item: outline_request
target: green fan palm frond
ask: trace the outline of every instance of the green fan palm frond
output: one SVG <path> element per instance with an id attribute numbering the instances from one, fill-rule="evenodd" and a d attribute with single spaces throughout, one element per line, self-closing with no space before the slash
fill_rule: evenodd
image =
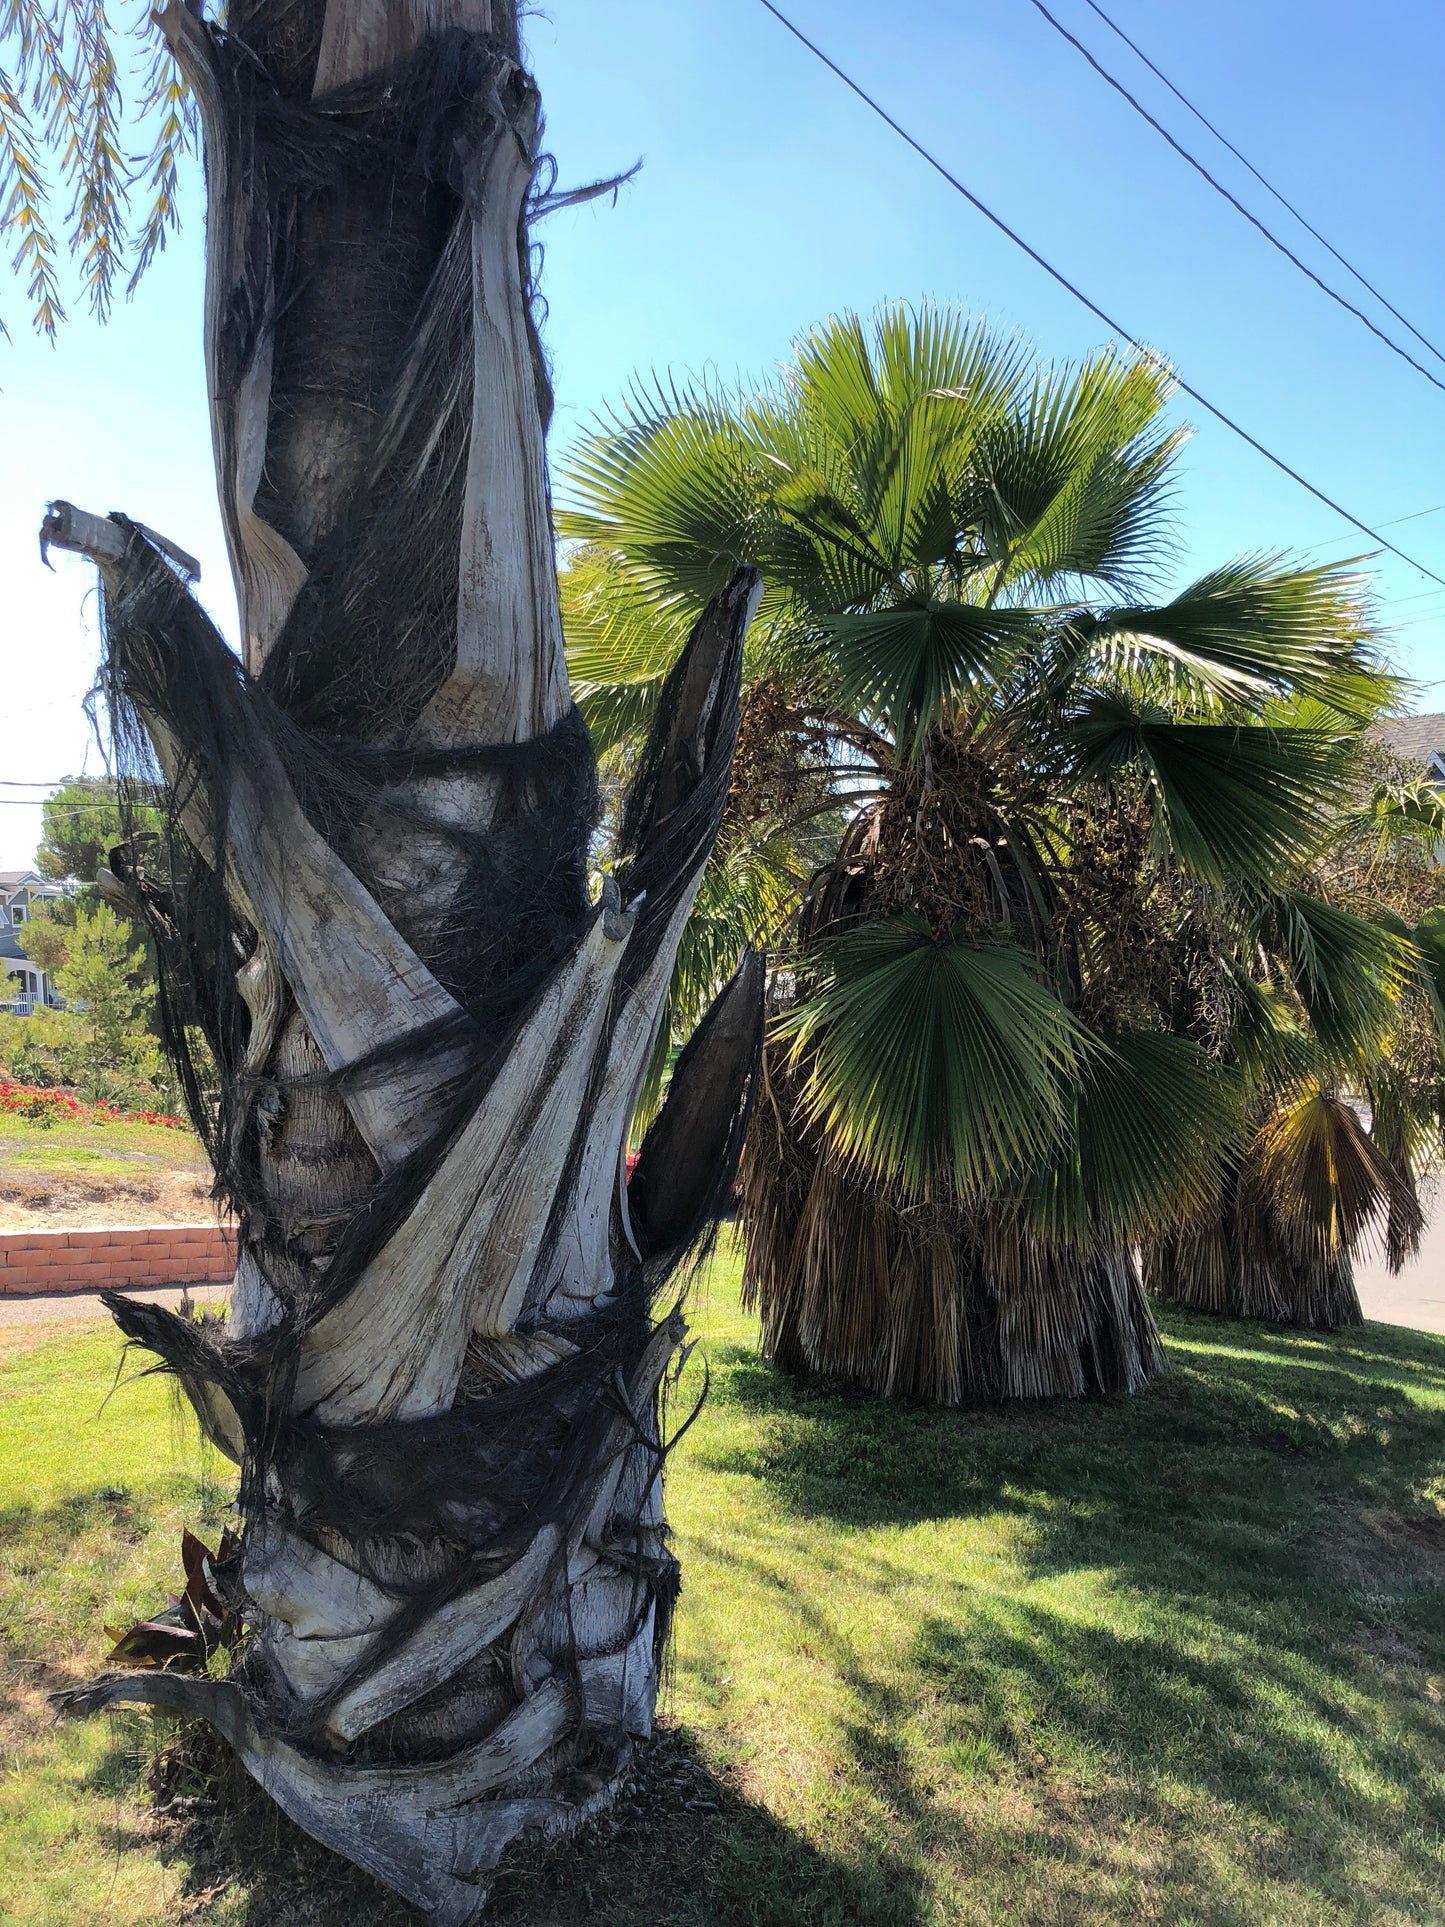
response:
<path id="1" fill-rule="evenodd" d="M 1304 892 L 1288 890 L 1273 892 L 1258 904 L 1251 923 L 1257 940 L 1282 964 L 1292 987 L 1297 992 L 1319 1045 L 1338 1062 L 1356 1064 L 1383 1049 L 1397 1012 L 1399 997 L 1416 966 L 1417 954 L 1407 937 Z"/>
<path id="2" fill-rule="evenodd" d="M 1357 841 L 1365 846 L 1371 865 L 1377 865 L 1391 856 L 1408 853 L 1429 863 L 1445 841 L 1445 799 L 1431 779 L 1423 776 L 1378 784 L 1360 808 L 1343 814 L 1336 836 L 1341 848 Z"/>
<path id="3" fill-rule="evenodd" d="M 652 392 L 637 389 L 626 404 L 581 441 L 569 465 L 557 523 L 561 536 L 622 553 L 646 592 L 663 600 L 680 595 L 699 610 L 741 562 L 751 560 L 765 547 L 758 526 L 763 491 L 759 471 L 763 458 L 743 422 L 722 398 L 703 391 L 658 388 Z"/>
<path id="4" fill-rule="evenodd" d="M 1445 909 L 1437 906 L 1426 910 L 1409 934 L 1414 965 L 1413 979 L 1427 1007 L 1442 1049 L 1445 1054 Z M 1436 1077 L 1445 1083 L 1445 1065 L 1435 1066 Z"/>
<path id="5" fill-rule="evenodd" d="M 1246 1087 L 1191 1040 L 1130 1027 L 1100 1041 L 1083 1058 L 1068 1098 L 1068 1127 L 1029 1172 L 1022 1191 L 1028 1222 L 1037 1236 L 1051 1243 L 1085 1246 L 1103 1234 L 1128 1242 L 1169 1232 L 1205 1207 L 1216 1192 L 1224 1161 L 1244 1143 Z"/>
<path id="6" fill-rule="evenodd" d="M 837 316 L 797 341 L 778 410 L 813 457 L 798 468 L 826 474 L 834 496 L 846 502 L 850 535 L 886 563 L 896 585 L 904 576 L 942 563 L 960 567 L 959 540 L 976 487 L 974 458 L 980 435 L 1012 407 L 1025 360 L 1019 348 L 947 309 L 908 310 L 899 305 L 882 311 L 869 330 L 855 315 Z M 774 493 L 780 515 L 795 515 L 821 538 L 825 553 L 830 531 L 815 511 L 805 511 L 796 479 Z M 861 598 L 836 599 L 823 578 L 795 585 L 816 609 L 849 607 Z M 781 445 L 776 452 L 787 463 L 789 450 Z"/>
<path id="7" fill-rule="evenodd" d="M 1081 781 L 1123 770 L 1143 771 L 1152 790 L 1159 846 L 1200 877 L 1218 885 L 1234 879 L 1263 882 L 1302 859 L 1321 840 L 1331 806 L 1347 780 L 1352 748 L 1345 739 L 1320 730 L 1286 729 L 1253 724 L 1181 722 L 1122 693 L 1092 696 L 1066 731 L 1075 776 Z"/>
<path id="8" fill-rule="evenodd" d="M 1262 981 L 1235 959 L 1223 959 L 1222 975 L 1232 1002 L 1224 1060 L 1254 1096 L 1297 1085 L 1320 1067 L 1320 1048 L 1302 1018 L 1299 1005 L 1273 982 Z"/>
<path id="9" fill-rule="evenodd" d="M 598 755 L 642 736 L 664 682 L 686 642 L 695 614 L 682 596 L 651 597 L 633 572 L 622 567 L 614 554 L 591 545 L 574 551 L 559 577 L 568 669 L 575 699 L 588 724 Z"/>
<path id="10" fill-rule="evenodd" d="M 1168 371 L 1156 361 L 1105 349 L 1075 368 L 1041 370 L 1019 408 L 983 433 L 978 457 L 980 527 L 1002 582 L 1013 582 L 1017 593 L 1035 596 L 1062 582 L 1088 580 L 1121 585 L 1160 559 L 1168 468 L 1182 438 L 1157 423 L 1172 386 Z"/>
<path id="11" fill-rule="evenodd" d="M 1039 1154 L 1064 1124 L 1061 1078 L 1075 1067 L 1085 1037 L 1058 999 L 1038 981 L 1024 952 L 1011 945 L 934 942 L 922 920 L 907 916 L 856 929 L 826 947 L 823 981 L 777 1028 L 803 1073 L 806 1107 L 844 1154 L 876 1177 L 924 1198 L 968 1194 Z"/>
<path id="12" fill-rule="evenodd" d="M 987 694 L 1005 677 L 1020 651 L 1034 639 L 1037 624 L 1029 613 L 932 599 L 898 604 L 871 612 L 833 616 L 826 621 L 840 697 L 869 715 L 887 717 L 899 754 L 911 755 L 920 748 L 927 732 L 964 704 Z"/>
<path id="13" fill-rule="evenodd" d="M 1260 699 L 1281 693 L 1318 698 L 1352 721 L 1372 720 L 1387 694 L 1370 653 L 1372 632 L 1361 582 L 1351 562 L 1305 569 L 1289 567 L 1278 557 L 1240 560 L 1205 575 L 1168 603 L 1154 607 L 1119 607 L 1101 613 L 1094 634 L 1101 650 L 1125 661 L 1154 654 L 1178 665 L 1207 689 L 1228 700 Z"/>

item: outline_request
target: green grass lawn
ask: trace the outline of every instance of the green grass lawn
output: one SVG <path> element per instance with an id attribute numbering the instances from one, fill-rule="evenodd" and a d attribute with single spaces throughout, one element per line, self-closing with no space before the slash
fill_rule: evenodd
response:
<path id="1" fill-rule="evenodd" d="M 69 1170 L 87 1176 L 127 1175 L 137 1169 L 203 1169 L 206 1156 L 197 1138 L 187 1130 L 137 1123 L 66 1122 L 45 1126 L 8 1117 L 0 1125 L 0 1170 L 8 1174 L 30 1171 L 49 1175 Z"/>
<path id="2" fill-rule="evenodd" d="M 720 1260 L 704 1287 L 695 1318 L 713 1371 L 710 1403 L 672 1460 L 668 1502 L 686 1579 L 662 1747 L 639 1788 L 645 1821 L 509 1864 L 494 1886 L 495 1918 L 514 1927 L 675 1922 L 690 1927 L 913 1927 L 913 1923 L 1445 1923 L 1445 1340 L 1380 1326 L 1325 1340 L 1165 1313 L 1172 1375 L 1136 1400 L 951 1415 L 823 1396 L 781 1380 L 758 1362 L 753 1324 L 737 1310 L 735 1264 Z M 220 1816 L 170 1829 L 152 1815 L 141 1781 L 158 1736 L 139 1713 L 75 1728 L 49 1726 L 42 1689 L 98 1663 L 112 1624 L 158 1604 L 175 1571 L 181 1520 L 216 1534 L 227 1490 L 153 1379 L 107 1394 L 116 1368 L 115 1341 L 93 1334 L 46 1343 L 0 1365 L 0 1645 L 10 1749 L 0 1781 L 0 1918 L 7 1922 L 220 1922 L 275 1927 L 400 1923 L 408 1913 L 223 1782 Z"/>
<path id="3" fill-rule="evenodd" d="M 73 1121 L 45 1126 L 8 1115 L 0 1119 L 0 1224 L 63 1228 L 71 1224 L 206 1221 L 213 1211 L 208 1198 L 212 1176 L 200 1140 L 188 1130 L 136 1123 Z"/>

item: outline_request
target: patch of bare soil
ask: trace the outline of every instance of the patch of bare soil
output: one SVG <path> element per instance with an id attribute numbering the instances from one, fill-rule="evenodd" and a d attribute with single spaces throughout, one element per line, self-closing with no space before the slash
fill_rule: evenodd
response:
<path id="1" fill-rule="evenodd" d="M 0 1660 L 0 1761 L 13 1763 L 18 1750 L 57 1720 L 52 1694 L 79 1686 L 87 1676 L 80 1663 L 56 1664 L 44 1659 L 28 1659 L 7 1653 Z"/>
<path id="2" fill-rule="evenodd" d="M 1357 1649 L 1389 1666 L 1404 1667 L 1413 1670 L 1423 1670 L 1427 1664 L 1426 1657 L 1419 1647 L 1390 1628 L 1361 1625 L 1356 1631 L 1353 1642 Z"/>
<path id="3" fill-rule="evenodd" d="M 1445 1512 L 1435 1509 L 1407 1513 L 1384 1507 L 1354 1506 L 1342 1509 L 1335 1524 L 1321 1538 L 1320 1549 L 1328 1566 L 1339 1578 L 1372 1594 L 1399 1595 L 1425 1588 L 1445 1588 Z"/>
<path id="4" fill-rule="evenodd" d="M 211 1180 L 208 1170 L 154 1170 L 126 1178 L 24 1172 L 0 1174 L 0 1231 L 86 1228 L 119 1225 L 156 1225 L 205 1223 L 214 1217 L 216 1208 L 210 1196 Z"/>

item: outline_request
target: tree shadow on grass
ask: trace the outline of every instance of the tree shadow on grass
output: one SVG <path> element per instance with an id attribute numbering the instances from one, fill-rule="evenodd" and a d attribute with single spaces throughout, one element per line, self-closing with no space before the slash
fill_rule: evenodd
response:
<path id="1" fill-rule="evenodd" d="M 618 1802 L 576 1836 L 562 1842 L 519 1843 L 506 1854 L 491 1883 L 484 1919 L 488 1927 L 786 1927 L 918 1927 L 924 1918 L 920 1885 L 891 1854 L 855 1868 L 816 1850 L 709 1768 L 686 1729 L 661 1726 L 653 1741 L 643 1747 Z M 397 1927 L 423 1918 L 349 1863 L 312 1841 L 265 1796 L 207 1727 L 187 1724 L 153 1755 L 162 1850 L 179 1879 L 186 1920 L 222 1919 L 249 1927 Z M 119 1766 L 97 1769 L 107 1788 L 136 1770 L 134 1733 L 116 1736 L 126 1756 Z"/>
<path id="2" fill-rule="evenodd" d="M 1044 1402 L 953 1411 L 881 1401 L 825 1381 L 795 1381 L 769 1367 L 748 1346 L 723 1346 L 713 1352 L 714 1398 L 749 1419 L 748 1436 L 703 1435 L 693 1448 L 710 1469 L 764 1479 L 772 1496 L 797 1514 L 849 1525 L 908 1525 L 995 1510 L 1037 1511 L 1036 1495 L 1047 1496 L 1065 1540 L 1071 1506 L 1087 1514 L 1092 1535 L 1102 1513 L 1115 1513 L 1131 1528 L 1173 1530 L 1181 1515 L 1262 1521 L 1277 1514 L 1280 1483 L 1301 1472 L 1301 1490 L 1364 1488 L 1406 1501 L 1445 1451 L 1445 1340 L 1379 1327 L 1323 1338 L 1165 1311 L 1162 1321 L 1172 1342 L 1170 1372 L 1136 1397 Z"/>
<path id="3" fill-rule="evenodd" d="M 1164 1918 L 1254 1927 L 1283 1892 L 1293 1904 L 1317 1893 L 1328 1902 L 1319 1919 L 1426 1920 L 1445 1883 L 1445 1784 L 1427 1770 L 1445 1742 L 1445 1715 L 1420 1682 L 1361 1680 L 1362 1661 L 1312 1648 L 1247 1613 L 1219 1615 L 1211 1601 L 1172 1601 L 1149 1630 L 1122 1632 L 1019 1597 L 986 1597 L 960 1584 L 958 1613 L 923 1613 L 894 1653 L 861 1647 L 846 1618 L 818 1598 L 794 1594 L 794 1609 L 815 1652 L 848 1687 L 853 1711 L 845 1730 L 854 1771 L 853 1811 L 874 1821 L 900 1864 L 946 1888 L 950 1877 L 987 1892 L 1020 1873 L 1038 1883 L 1019 1919 Z M 1169 1895 L 1164 1915 L 1126 1896 L 1141 1858 L 1155 1892 Z M 755 1579 L 786 1586 L 787 1573 L 757 1555 L 741 1562 Z M 866 1818 L 855 1845 L 867 1854 Z"/>
<path id="4" fill-rule="evenodd" d="M 1380 1327 L 1325 1337 L 1165 1313 L 1175 1370 L 1140 1397 L 951 1413 L 880 1402 L 775 1374 L 744 1346 L 714 1357 L 714 1384 L 726 1421 L 692 1447 L 710 1469 L 758 1480 L 763 1511 L 828 1528 L 829 1587 L 797 1584 L 794 1552 L 729 1554 L 752 1581 L 786 1593 L 800 1642 L 846 1683 L 855 1712 L 848 1734 L 857 1811 L 885 1813 L 897 1853 L 919 1870 L 954 1863 L 975 1892 L 1047 1864 L 1048 1903 L 1060 1918 L 1188 1918 L 1253 1927 L 1283 1895 L 1283 1918 L 1313 1891 L 1329 1897 L 1320 1919 L 1427 1919 L 1444 1884 L 1445 1791 L 1430 1770 L 1445 1744 L 1445 1710 L 1428 1666 L 1445 1671 L 1445 1590 L 1429 1581 L 1440 1519 L 1427 1496 L 1445 1450 L 1445 1341 Z M 840 1599 L 876 1594 L 862 1622 L 900 1629 L 888 1653 L 863 1649 L 829 1602 L 834 1578 Z M 1121 1899 L 1140 1854 L 1151 1862 L 1154 1901 Z M 948 1532 L 990 1516 L 1003 1523 L 944 1552 Z M 1330 1543 L 1341 1535 L 1367 1571 L 1351 1574 Z M 901 1541 L 879 1528 L 923 1526 L 930 1535 Z M 996 1818 L 1000 1787 L 1014 1816 Z M 1360 1637 L 1383 1622 L 1385 1642 Z"/>

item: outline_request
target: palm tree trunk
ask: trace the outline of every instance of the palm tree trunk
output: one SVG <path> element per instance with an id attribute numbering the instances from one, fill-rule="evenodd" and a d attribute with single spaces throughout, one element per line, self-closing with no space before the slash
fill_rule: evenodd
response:
<path id="1" fill-rule="evenodd" d="M 597 791 L 591 748 L 567 692 L 543 449 L 550 390 L 531 316 L 527 219 L 541 128 L 536 90 L 520 64 L 514 0 L 235 0 L 222 33 L 174 0 L 162 20 L 202 110 L 208 185 L 207 349 L 219 491 L 242 616 L 244 673 L 188 591 L 186 558 L 140 525 L 53 505 L 45 537 L 95 557 L 103 580 L 109 706 L 131 768 L 165 775 L 175 820 L 171 862 L 128 849 L 115 866 L 157 937 L 168 1028 L 242 1230 L 230 1319 L 218 1329 L 112 1297 L 117 1322 L 180 1377 L 209 1436 L 241 1466 L 242 1552 L 220 1579 L 251 1635 L 229 1682 L 133 1675 L 99 1681 L 73 1707 L 146 1700 L 209 1717 L 292 1818 L 443 1923 L 473 1919 L 499 1852 L 522 1830 L 564 1831 L 604 1800 L 651 1717 L 677 1576 L 663 1521 L 660 1399 L 685 1328 L 658 1295 L 728 1192 L 761 1037 L 762 965 L 747 958 L 685 1053 L 627 1192 L 626 1137 L 680 935 L 726 799 L 745 631 L 760 585 L 743 570 L 706 611 L 669 683 L 624 816 L 618 871 L 594 904 L 586 884 Z M 198 1027 L 211 1043 L 222 1087 L 212 1128 L 186 1047 Z"/>
<path id="2" fill-rule="evenodd" d="M 1330 1249 L 1318 1240 L 1305 1242 L 1291 1237 L 1256 1199 L 1239 1200 L 1236 1183 L 1229 1183 L 1216 1207 L 1193 1223 L 1148 1247 L 1142 1256 L 1146 1290 L 1159 1301 L 1226 1318 L 1264 1321 L 1306 1330 L 1333 1331 L 1363 1323 L 1351 1252 L 1345 1247 Z"/>
<path id="3" fill-rule="evenodd" d="M 982 1203 L 968 1210 L 944 1203 L 923 1204 L 868 1178 L 841 1156 L 803 1115 L 783 1051 L 768 1048 L 742 1172 L 740 1221 L 746 1233 L 745 1299 L 761 1313 L 766 1354 L 784 1371 L 843 1379 L 868 1393 L 955 1407 L 995 1401 L 1138 1391 L 1165 1367 L 1162 1348 L 1131 1249 L 1102 1238 L 1084 1252 L 1043 1244 L 1004 1203 Z"/>

